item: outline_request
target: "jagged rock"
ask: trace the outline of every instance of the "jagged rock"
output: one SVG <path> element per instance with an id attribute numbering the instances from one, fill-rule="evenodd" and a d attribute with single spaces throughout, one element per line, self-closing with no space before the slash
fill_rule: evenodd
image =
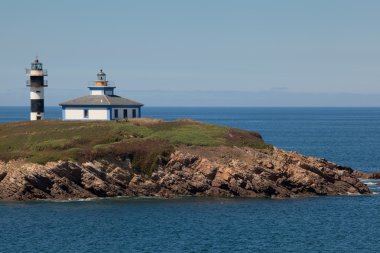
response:
<path id="1" fill-rule="evenodd" d="M 303 156 L 294 152 L 288 152 L 275 148 L 271 152 L 249 148 L 216 147 L 212 148 L 201 147 L 195 148 L 179 147 L 171 156 L 166 165 L 161 166 L 149 176 L 137 173 L 132 170 L 130 161 L 120 162 L 115 159 L 107 160 L 106 159 L 90 161 L 81 164 L 67 161 L 51 162 L 45 165 L 32 164 L 21 161 L 0 162 L 0 199 L 13 200 L 44 199 L 65 199 L 99 197 L 128 196 L 158 196 L 167 198 L 182 195 L 231 197 L 231 196 L 254 197 L 266 197 L 281 198 L 297 196 L 321 195 L 360 194 L 370 193 L 368 187 L 360 181 L 357 177 L 372 178 L 380 178 L 380 173 L 368 174 L 355 171 L 350 168 L 337 165 L 326 160 Z"/>
<path id="2" fill-rule="evenodd" d="M 353 175 L 358 178 L 369 179 L 380 179 L 380 170 L 379 172 L 371 173 L 367 173 L 360 171 L 353 171 L 352 174 Z"/>

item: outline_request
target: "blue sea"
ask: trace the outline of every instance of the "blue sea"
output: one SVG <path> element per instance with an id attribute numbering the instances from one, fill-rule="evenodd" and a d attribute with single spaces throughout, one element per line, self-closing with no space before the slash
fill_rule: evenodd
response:
<path id="1" fill-rule="evenodd" d="M 151 198 L 126 198 L 68 201 L 0 202 L 0 252 L 380 252 L 380 186 L 375 185 L 380 181 L 371 180 L 366 181 L 375 194 L 368 196 L 313 197 L 277 200 L 265 199 L 217 198 L 182 198 L 166 200 Z M 172 120 L 178 118 L 190 118 L 201 121 L 256 131 L 260 132 L 267 142 L 284 149 L 296 151 L 306 155 L 323 157 L 334 162 L 368 172 L 380 170 L 380 108 L 217 108 L 145 107 L 142 116 Z M 0 123 L 28 120 L 28 107 L 0 107 Z M 47 107 L 46 112 L 47 118 L 58 120 L 61 116 L 60 109 L 56 107 Z"/>

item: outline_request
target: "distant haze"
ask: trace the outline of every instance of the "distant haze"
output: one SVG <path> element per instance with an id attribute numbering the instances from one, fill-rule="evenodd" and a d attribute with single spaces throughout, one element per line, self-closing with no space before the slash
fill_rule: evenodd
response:
<path id="1" fill-rule="evenodd" d="M 49 73 L 49 87 L 45 90 L 46 105 L 55 105 L 65 100 L 88 94 L 87 82 L 95 79 L 97 71 L 102 68 L 117 87 L 115 93 L 151 106 L 380 106 L 380 0 L 328 0 L 312 1 L 298 0 L 280 1 L 228 0 L 186 1 L 171 0 L 117 1 L 84 0 L 80 1 L 21 1 L 3 0 L 0 9 L 0 89 L 0 106 L 29 104 L 29 93 L 25 83 L 26 78 L 24 69 L 29 67 L 32 60 L 37 54 Z"/>

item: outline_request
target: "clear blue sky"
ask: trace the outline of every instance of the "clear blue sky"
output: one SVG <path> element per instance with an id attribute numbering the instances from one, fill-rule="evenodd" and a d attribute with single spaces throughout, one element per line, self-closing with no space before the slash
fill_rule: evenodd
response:
<path id="1" fill-rule="evenodd" d="M 206 0 L 182 1 L 178 0 L 100 1 L 38 1 L 2 0 L 0 8 L 0 66 L 1 82 L 0 105 L 29 105 L 28 90 L 25 86 L 25 70 L 37 54 L 49 72 L 49 86 L 46 91 L 46 103 L 50 106 L 71 98 L 88 94 L 87 82 L 94 79 L 97 71 L 102 67 L 117 87 L 116 92 L 120 95 L 143 102 L 147 105 L 186 105 L 303 106 L 380 106 L 380 1 L 376 0 L 288 0 L 271 1 L 239 0 L 234 1 Z"/>

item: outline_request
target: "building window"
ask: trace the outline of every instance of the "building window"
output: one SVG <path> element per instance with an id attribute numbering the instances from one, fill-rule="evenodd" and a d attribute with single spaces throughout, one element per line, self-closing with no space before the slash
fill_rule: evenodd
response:
<path id="1" fill-rule="evenodd" d="M 128 110 L 126 109 L 125 108 L 123 112 L 123 116 L 126 120 L 128 117 Z"/>
<path id="2" fill-rule="evenodd" d="M 118 109 L 114 110 L 114 118 L 118 118 L 119 117 L 118 114 L 118 110 L 116 110 Z"/>
<path id="3" fill-rule="evenodd" d="M 84 118 L 88 118 L 89 116 L 89 114 L 88 109 L 84 109 Z"/>
<path id="4" fill-rule="evenodd" d="M 132 112 L 132 117 L 135 118 L 136 118 L 136 109 L 133 109 Z"/>

